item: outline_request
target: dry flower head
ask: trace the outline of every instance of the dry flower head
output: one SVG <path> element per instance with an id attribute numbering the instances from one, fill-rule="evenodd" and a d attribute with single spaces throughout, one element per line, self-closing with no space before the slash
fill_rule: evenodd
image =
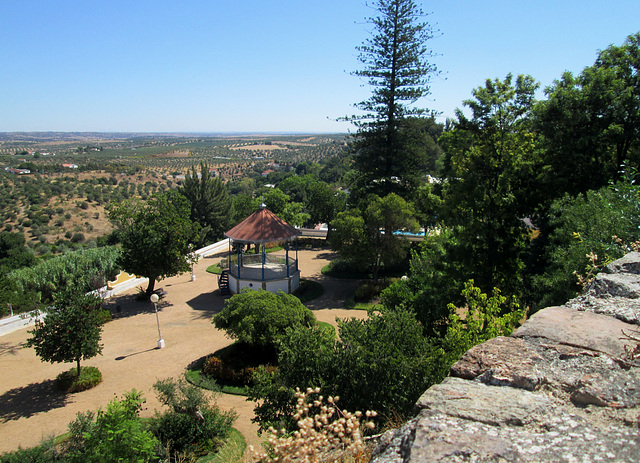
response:
<path id="1" fill-rule="evenodd" d="M 264 463 L 283 462 L 313 462 L 334 461 L 338 460 L 337 455 L 349 455 L 352 461 L 364 461 L 365 447 L 363 436 L 361 431 L 363 427 L 372 429 L 376 426 L 370 419 L 376 416 L 376 411 L 367 411 L 363 415 L 361 411 L 351 412 L 342 410 L 335 404 L 340 400 L 338 396 L 326 398 L 326 404 L 324 397 L 320 395 L 320 388 L 308 388 L 305 393 L 296 388 L 296 395 L 297 402 L 294 416 L 298 429 L 294 432 L 288 435 L 284 429 L 278 430 L 269 427 L 266 447 L 268 453 L 258 453 L 254 451 L 254 456 Z M 310 414 L 312 407 L 320 410 L 314 415 Z M 311 399 L 311 395 L 317 395 L 315 399 Z"/>

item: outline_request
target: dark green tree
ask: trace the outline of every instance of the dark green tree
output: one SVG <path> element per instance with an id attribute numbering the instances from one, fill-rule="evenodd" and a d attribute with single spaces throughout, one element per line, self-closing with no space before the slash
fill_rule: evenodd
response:
<path id="1" fill-rule="evenodd" d="M 346 207 L 346 194 L 332 187 L 325 182 L 319 181 L 310 185 L 308 192 L 308 196 L 307 209 L 310 215 L 312 224 L 324 223 L 328 224 L 336 217 L 338 213 L 344 211 Z M 331 230 L 327 231 L 330 235 Z"/>
<path id="2" fill-rule="evenodd" d="M 539 103 L 536 108 L 537 129 L 544 135 L 545 162 L 547 166 L 543 180 L 552 200 L 566 193 L 573 195 L 592 189 L 597 189 L 617 178 L 626 160 L 635 168 L 640 167 L 640 32 L 629 36 L 622 46 L 612 45 L 600 52 L 593 66 L 586 67 L 577 77 L 568 71 L 547 90 L 548 99 Z"/>
<path id="3" fill-rule="evenodd" d="M 263 370 L 254 376 L 256 385 L 250 390 L 250 399 L 258 402 L 255 419 L 263 429 L 274 426 L 291 428 L 294 424 L 291 415 L 295 407 L 295 388 L 320 387 L 325 395 L 340 395 L 340 407 L 359 410 L 374 409 L 386 419 L 409 414 L 419 396 L 431 385 L 443 379 L 449 366 L 443 363 L 443 353 L 432 345 L 422 334 L 422 328 L 411 311 L 402 309 L 371 312 L 366 320 L 351 319 L 339 321 L 339 335 L 322 330 L 301 327 L 289 329 L 279 344 L 278 370 L 274 373 Z"/>
<path id="4" fill-rule="evenodd" d="M 295 325 L 314 326 L 316 322 L 314 314 L 300 302 L 298 298 L 280 291 L 276 294 L 263 290 L 246 290 L 231 297 L 220 312 L 215 315 L 212 322 L 219 329 L 225 330 L 228 336 L 239 342 L 262 348 L 275 348 L 277 341 L 284 335 L 287 328 Z"/>
<path id="5" fill-rule="evenodd" d="M 365 205 L 364 210 L 355 209 L 339 213 L 331 223 L 331 228 L 335 229 L 330 236 L 330 243 L 333 249 L 340 252 L 341 257 L 373 272 L 373 278 L 377 281 L 380 268 L 391 265 L 405 258 L 407 241 L 401 236 L 395 235 L 396 231 L 408 231 L 417 232 L 419 227 L 415 218 L 413 206 L 398 195 L 391 193 L 383 198 L 371 195 Z"/>
<path id="6" fill-rule="evenodd" d="M 25 245 L 26 241 L 23 233 L 0 232 L 0 268 L 3 274 L 15 269 L 32 266 L 35 262 L 35 254 Z"/>
<path id="7" fill-rule="evenodd" d="M 528 231 L 522 219 L 533 215 L 536 209 L 538 196 L 535 180 L 539 157 L 535 136 L 531 131 L 530 116 L 534 101 L 534 93 L 538 85 L 531 76 L 520 75 L 514 80 L 510 74 L 504 79 L 487 80 L 484 86 L 473 90 L 473 98 L 463 103 L 471 109 L 471 119 L 458 109 L 454 129 L 441 137 L 441 143 L 447 154 L 449 169 L 443 191 L 442 217 L 445 224 L 453 229 L 459 246 L 458 258 L 464 259 L 459 263 L 469 272 L 465 280 L 473 278 L 478 286 L 487 292 L 497 286 L 508 294 L 517 294 L 521 291 L 523 260 L 528 238 Z"/>
<path id="8" fill-rule="evenodd" d="M 191 203 L 191 220 L 201 225 L 200 236 L 200 244 L 204 245 L 212 243 L 220 239 L 229 228 L 231 217 L 231 199 L 223 182 L 219 177 L 211 177 L 208 165 L 203 162 L 200 166 L 200 175 L 194 165 L 190 173 L 186 175 L 184 184 L 179 190 Z"/>
<path id="9" fill-rule="evenodd" d="M 190 205 L 185 196 L 173 190 L 153 195 L 147 202 L 131 200 L 111 205 L 109 212 L 109 218 L 116 228 L 122 249 L 120 260 L 123 269 L 132 274 L 147 277 L 149 281 L 145 296 L 149 298 L 153 292 L 157 280 L 189 271 L 191 267 L 189 256 L 193 248 L 192 243 L 196 241 L 198 236 L 198 228 L 190 219 Z"/>
<path id="10" fill-rule="evenodd" d="M 406 197 L 420 182 L 428 164 L 427 150 L 416 148 L 412 131 L 404 125 L 407 116 L 421 116 L 426 111 L 412 106 L 421 98 L 429 94 L 429 79 L 438 72 L 436 66 L 428 61 L 434 56 L 426 43 L 434 37 L 434 28 L 422 20 L 425 15 L 413 0 L 377 0 L 374 6 L 379 15 L 368 19 L 373 26 L 372 36 L 357 48 L 360 62 L 365 66 L 352 74 L 364 79 L 372 88 L 371 98 L 354 105 L 364 113 L 344 118 L 357 126 L 358 130 L 353 139 L 351 149 L 354 154 L 354 166 L 359 174 L 354 193 L 364 197 L 369 191 L 385 197 L 391 191 Z"/>
<path id="11" fill-rule="evenodd" d="M 233 209 L 232 224 L 236 224 L 241 222 L 258 209 L 260 205 L 260 200 L 252 197 L 252 195 L 248 193 L 242 193 L 237 195 L 233 196 L 232 201 L 233 204 L 232 211 Z"/>
<path id="12" fill-rule="evenodd" d="M 84 294 L 76 288 L 69 287 L 55 294 L 53 304 L 43 319 L 36 321 L 35 328 L 29 332 L 33 336 L 27 340 L 27 346 L 34 348 L 38 356 L 44 361 L 52 363 L 66 362 L 76 362 L 78 376 L 80 376 L 80 360 L 92 358 L 101 353 L 103 347 L 100 343 L 102 330 L 99 311 L 101 306 L 101 299 L 92 293 Z"/>

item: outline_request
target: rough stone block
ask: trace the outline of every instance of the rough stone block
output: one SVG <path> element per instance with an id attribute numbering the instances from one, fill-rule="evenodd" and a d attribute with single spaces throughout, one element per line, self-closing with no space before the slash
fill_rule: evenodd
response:
<path id="1" fill-rule="evenodd" d="M 623 331 L 630 332 L 634 330 L 635 326 L 607 316 L 590 312 L 576 310 L 565 307 L 549 307 L 536 313 L 511 335 L 518 338 L 543 338 L 560 343 L 607 354 L 618 359 L 625 355 L 625 346 L 632 347 L 631 342 L 621 338 Z"/>

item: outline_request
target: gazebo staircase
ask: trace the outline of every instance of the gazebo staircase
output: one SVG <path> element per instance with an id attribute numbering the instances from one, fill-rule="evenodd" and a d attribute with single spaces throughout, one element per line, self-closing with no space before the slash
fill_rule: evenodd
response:
<path id="1" fill-rule="evenodd" d="M 224 269 L 221 273 L 218 279 L 218 283 L 219 289 L 221 295 L 229 295 L 230 293 L 229 282 L 229 273 L 228 269 Z"/>

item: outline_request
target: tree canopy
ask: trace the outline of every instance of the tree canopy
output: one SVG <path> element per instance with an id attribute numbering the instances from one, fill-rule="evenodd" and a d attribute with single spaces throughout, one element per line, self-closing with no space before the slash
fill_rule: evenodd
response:
<path id="1" fill-rule="evenodd" d="M 34 348 L 38 356 L 43 360 L 51 363 L 68 362 L 76 362 L 78 377 L 80 373 L 80 360 L 92 358 L 101 353 L 102 349 L 100 342 L 102 329 L 99 311 L 101 304 L 101 299 L 92 293 L 84 294 L 76 288 L 69 287 L 55 294 L 53 304 L 44 319 L 36 320 L 35 328 L 29 332 L 33 336 L 27 340 L 27 346 Z"/>
<path id="2" fill-rule="evenodd" d="M 391 193 L 383 198 L 373 195 L 369 197 L 367 202 L 363 202 L 363 210 L 355 209 L 339 213 L 335 219 L 331 222 L 331 226 L 334 230 L 329 237 L 332 248 L 340 252 L 341 256 L 365 269 L 373 271 L 373 276 L 377 281 L 379 270 L 386 265 L 391 265 L 403 259 L 406 255 L 406 241 L 402 236 L 398 236 L 395 232 L 402 231 L 418 232 L 419 226 L 415 218 L 413 206 L 398 195 Z"/>
<path id="3" fill-rule="evenodd" d="M 200 165 L 200 173 L 199 176 L 194 165 L 190 173 L 185 176 L 184 185 L 178 190 L 190 201 L 191 209 L 191 220 L 200 225 L 200 244 L 205 245 L 210 244 L 221 238 L 229 228 L 231 217 L 231 200 L 225 186 L 220 177 L 212 177 L 208 165 L 202 161 Z"/>
<path id="4" fill-rule="evenodd" d="M 261 290 L 246 290 L 231 297 L 220 312 L 216 314 L 212 321 L 216 328 L 225 330 L 228 336 L 240 342 L 265 348 L 274 348 L 278 340 L 284 335 L 287 328 L 297 325 L 312 326 L 316 323 L 314 314 L 300 302 L 298 298 L 280 291 L 276 294 L 269 291 Z"/>
<path id="5" fill-rule="evenodd" d="M 425 110 L 412 106 L 421 98 L 429 94 L 429 79 L 438 72 L 436 66 L 429 60 L 434 56 L 426 43 L 434 37 L 434 29 L 422 19 L 425 15 L 413 0 L 379 0 L 374 4 L 379 16 L 368 18 L 373 27 L 372 36 L 357 48 L 363 68 L 352 73 L 364 79 L 373 90 L 370 99 L 354 104 L 364 113 L 345 118 L 359 127 L 351 146 L 354 157 L 354 166 L 359 175 L 355 193 L 375 193 L 381 196 L 394 192 L 405 195 L 416 187 L 428 164 L 425 147 L 413 148 L 415 137 L 403 125 L 408 116 L 421 116 Z"/>
<path id="6" fill-rule="evenodd" d="M 148 201 L 130 200 L 110 206 L 109 218 L 116 228 L 122 248 L 120 262 L 124 270 L 132 274 L 147 277 L 149 282 L 146 292 L 147 299 L 153 292 L 156 280 L 180 274 L 189 271 L 191 267 L 190 254 L 193 250 L 191 245 L 197 238 L 197 227 L 190 219 L 190 205 L 186 197 L 174 190 L 169 191 L 152 196 Z"/>

